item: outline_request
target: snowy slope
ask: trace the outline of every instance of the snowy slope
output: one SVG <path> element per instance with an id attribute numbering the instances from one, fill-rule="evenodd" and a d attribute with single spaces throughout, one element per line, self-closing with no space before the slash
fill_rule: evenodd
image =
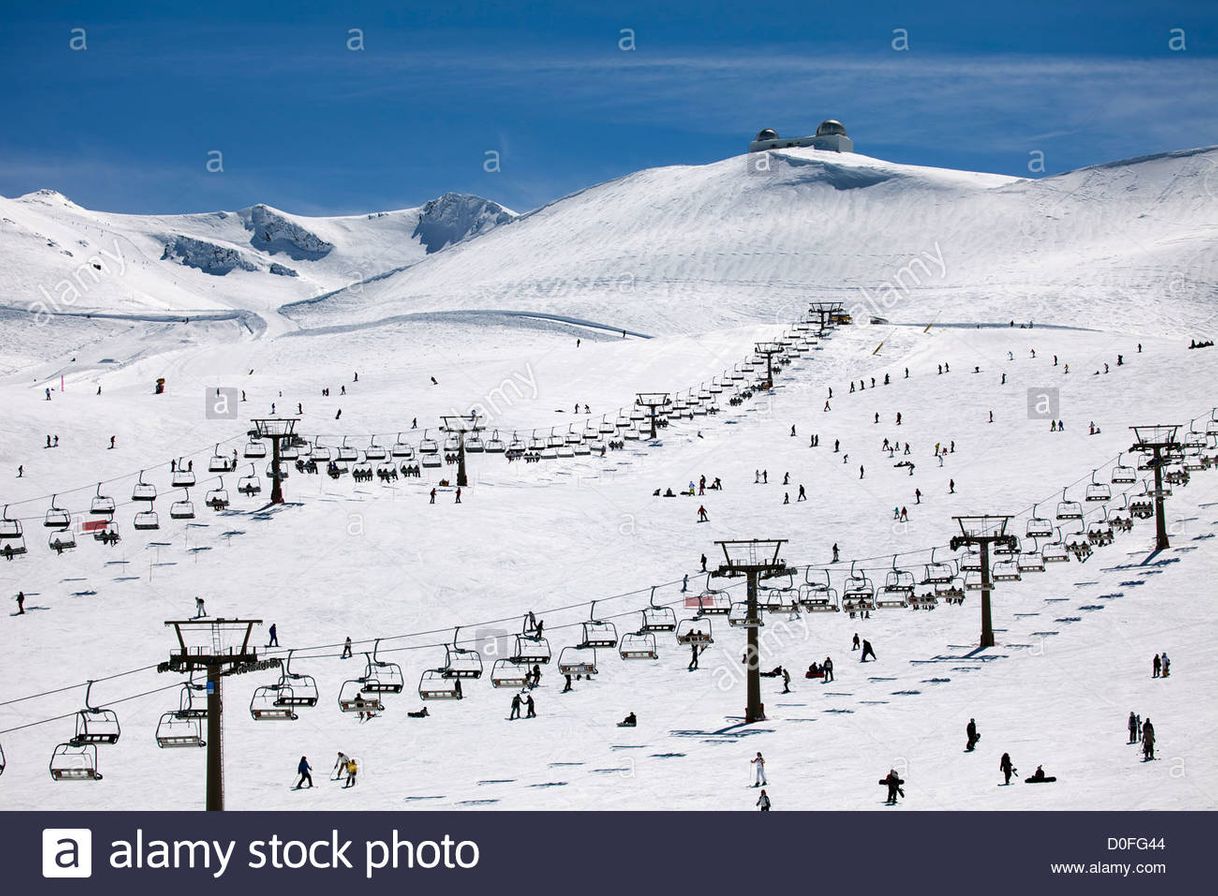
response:
<path id="1" fill-rule="evenodd" d="M 284 310 L 304 326 L 372 321 L 410 313 L 457 309 L 527 309 L 579 316 L 652 332 L 688 332 L 737 321 L 787 321 L 805 299 L 835 299 L 894 320 L 1000 320 L 1009 317 L 1085 325 L 1093 315 L 1102 315 L 1115 327 L 1183 327 L 1209 316 L 1218 270 L 1218 149 L 1207 148 L 1105 165 L 1041 179 L 1019 179 L 894 164 L 860 155 L 797 150 L 770 153 L 767 171 L 752 170 L 759 156 L 734 157 L 709 165 L 650 169 L 579 192 L 527 215 L 513 226 L 354 292 L 344 292 Z M 1170 321 L 1161 314 L 1165 295 L 1174 303 Z"/>
<path id="2" fill-rule="evenodd" d="M 123 215 L 86 210 L 56 192 L 44 190 L 14 199 L 0 198 L 0 255 L 5 261 L 5 276 L 0 287 L 0 305 L 44 313 L 185 314 L 234 309 L 265 312 L 283 303 L 365 280 L 414 263 L 423 257 L 512 220 L 516 215 L 493 202 L 470 195 L 448 193 L 418 208 L 341 217 L 304 217 L 259 204 L 236 212 L 156 216 Z"/>

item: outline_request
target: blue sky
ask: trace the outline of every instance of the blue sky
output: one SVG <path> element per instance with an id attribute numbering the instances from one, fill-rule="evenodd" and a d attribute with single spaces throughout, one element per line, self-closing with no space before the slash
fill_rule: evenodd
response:
<path id="1" fill-rule="evenodd" d="M 11 196 L 49 186 L 92 208 L 141 213 L 199 211 L 265 202 L 298 213 L 347 213 L 415 205 L 450 189 L 481 194 L 522 211 L 597 182 L 648 166 L 702 163 L 738 154 L 761 126 L 802 135 L 828 116 L 845 122 L 860 152 L 902 162 L 1027 175 L 1030 153 L 1043 152 L 1048 174 L 1115 159 L 1218 142 L 1218 4 L 1209 0 L 1025 2 L 656 2 L 395 2 L 20 3 L 6 0 L 0 13 L 0 194 Z M 85 28 L 86 50 L 69 48 L 73 28 Z M 205 169 L 211 151 L 223 153 L 223 173 Z M 909 50 L 893 49 L 894 29 L 906 29 Z M 348 50 L 352 29 L 362 29 L 364 50 Z M 500 171 L 484 171 L 488 151 L 499 153 Z M 1169 47 L 1175 28 L 1183 29 L 1184 50 Z M 633 29 L 634 50 L 622 50 L 623 29 Z"/>

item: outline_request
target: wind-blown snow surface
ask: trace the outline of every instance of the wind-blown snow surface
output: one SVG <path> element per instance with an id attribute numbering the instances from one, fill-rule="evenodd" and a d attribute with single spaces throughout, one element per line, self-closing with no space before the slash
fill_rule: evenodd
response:
<path id="1" fill-rule="evenodd" d="M 297 281 L 263 272 L 224 301 L 231 318 L 188 323 L 121 316 L 50 319 L 14 312 L 0 326 L 6 414 L 0 421 L 0 500 L 24 523 L 29 555 L 0 565 L 0 594 L 27 593 L 26 616 L 0 615 L 0 740 L 8 765 L 0 779 L 0 808 L 201 808 L 203 750 L 158 750 L 153 735 L 160 714 L 176 705 L 178 677 L 146 670 L 97 684 L 93 700 L 120 711 L 123 739 L 99 748 L 102 782 L 52 783 L 46 769 L 53 746 L 71 736 L 72 718 L 11 730 L 79 709 L 83 687 L 11 702 L 159 662 L 173 645 L 163 620 L 191 615 L 197 593 L 212 614 L 274 621 L 296 671 L 316 676 L 322 700 L 294 722 L 254 722 L 245 710 L 255 686 L 276 680 L 272 671 L 226 681 L 227 790 L 230 808 L 752 808 L 748 757 L 765 752 L 775 808 L 878 808 L 884 792 L 874 783 L 893 765 L 904 774 L 909 808 L 1215 808 L 1218 650 L 1204 606 L 1217 565 L 1218 472 L 1198 472 L 1168 500 L 1173 548 L 1144 566 L 1153 533 L 1145 522 L 1090 559 L 1000 586 L 994 595 L 998 647 L 977 655 L 977 595 L 960 607 L 767 619 L 762 667 L 790 666 L 793 694 L 764 679 L 768 722 L 743 730 L 742 633 L 714 620 L 715 644 L 688 673 L 688 650 L 659 633 L 660 660 L 628 662 L 602 650 L 600 676 L 563 696 L 555 665 L 544 668 L 536 720 L 506 722 L 512 691 L 466 681 L 466 700 L 430 703 L 430 719 L 408 719 L 420 675 L 441 663 L 454 626 L 491 661 L 530 608 L 543 617 L 555 652 L 572 643 L 594 597 L 598 614 L 633 632 L 654 584 L 656 602 L 681 604 L 680 579 L 699 592 L 698 558 L 720 537 L 785 537 L 788 563 L 827 564 L 833 542 L 881 581 L 895 554 L 947 544 L 955 512 L 1005 512 L 1051 516 L 1063 485 L 1078 499 L 1094 468 L 1103 482 L 1135 423 L 1209 421 L 1218 355 L 1160 335 L 1151 308 L 1204 309 L 1153 279 L 1140 297 L 1063 288 L 1073 251 L 1075 277 L 1123 280 L 1136 268 L 1127 253 L 1098 254 L 1103 235 L 1147 228 L 1149 252 L 1193 283 L 1211 276 L 1213 200 L 1183 187 L 1204 155 L 1180 155 L 1069 175 L 1093 200 L 1070 209 L 1088 237 L 1063 249 L 1066 231 L 1046 233 L 1035 262 L 1010 249 L 982 199 L 1048 188 L 986 175 L 918 171 L 860 158 L 809 156 L 800 163 L 813 182 L 732 180 L 726 165 L 639 173 L 432 254 L 408 271 L 365 284 L 364 306 L 348 293 L 289 310 L 300 330 L 276 316 L 265 284 Z M 242 448 L 249 417 L 303 408 L 301 430 L 330 446 L 417 443 L 442 414 L 478 409 L 504 438 L 610 419 L 639 392 L 697 387 L 741 360 L 846 271 L 876 269 L 914 249 L 908 223 L 923 207 L 926 241 L 992 279 L 985 306 L 955 301 L 951 288 L 914 293 L 889 316 L 899 322 L 942 312 L 940 326 L 848 326 L 780 374 L 773 394 L 665 429 L 658 445 L 630 441 L 625 451 L 524 465 L 478 456 L 459 507 L 450 488 L 426 497 L 448 467 L 388 486 L 296 474 L 284 484 L 290 504 L 270 513 L 235 490 L 250 461 L 223 479 L 234 506 L 221 515 L 203 509 L 211 453 Z M 50 552 L 41 518 L 52 501 L 84 517 L 99 479 L 116 499 L 123 542 L 107 549 L 87 538 L 63 557 Z M 359 655 L 378 637 L 407 680 L 383 716 L 362 725 L 335 705 L 340 684 L 364 671 Z M 603 284 L 544 294 L 522 285 L 531 251 L 536 284 L 564 270 L 596 278 L 618 254 L 669 276 L 683 265 L 699 288 L 683 295 Z M 360 786 L 290 792 L 296 760 L 308 754 L 322 778 L 338 749 L 360 757 Z M 889 208 L 837 205 L 834 221 L 853 238 L 799 220 L 799 202 L 861 195 L 887 188 Z M 195 464 L 197 520 L 170 521 L 170 460 Z M 140 469 L 159 488 L 160 531 L 134 532 L 130 492 Z M 1131 709 L 1155 721 L 1162 761 L 1143 764 L 1123 741 Z M 1024 775 L 1043 762 L 1057 786 L 1000 788 L 997 762 L 1006 750 Z M 1063 434 L 1029 415 L 1029 390 L 1059 389 Z M 727 184 L 741 203 L 785 212 L 815 256 L 763 216 L 727 211 Z M 1173 209 L 1153 226 L 1139 223 L 1126 195 L 1156 190 Z M 246 393 L 235 419 L 210 419 L 204 411 L 217 386 Z M 722 478 L 725 490 L 698 498 L 653 498 L 705 475 Z M 799 671 L 831 654 L 838 681 L 813 685 Z M 848 648 L 854 631 L 873 641 L 880 659 L 862 667 Z M 1013 286 L 1016 273 L 1057 298 L 1050 312 Z M 911 444 L 912 476 L 881 448 L 884 437 Z M 586 224 L 547 222 L 567 203 L 581 203 Z M 1166 649 L 1174 675 L 1152 682 L 1149 658 Z M 984 734 L 976 754 L 961 753 L 969 716 Z M 656 228 L 668 196 L 685 230 Z M 498 240 L 502 274 L 473 250 Z M 174 266 L 199 284 L 234 278 Z M 335 250 L 346 245 L 334 232 L 308 227 Z M 336 658 L 346 635 L 357 641 L 354 660 Z M 767 228 L 773 248 L 747 230 L 745 220 Z M 990 328 L 949 326 L 993 314 Z M 438 291 L 407 292 L 417 273 Z M 940 468 L 932 446 L 955 444 Z M 1005 326 L 1036 314 L 1035 330 Z M 285 250 L 265 257 L 304 267 Z M 614 726 L 633 709 L 638 729 Z M 901 559 L 919 572 L 927 552 Z M 183 287 L 182 306 L 205 301 Z M 621 338 L 620 327 L 656 338 Z"/>

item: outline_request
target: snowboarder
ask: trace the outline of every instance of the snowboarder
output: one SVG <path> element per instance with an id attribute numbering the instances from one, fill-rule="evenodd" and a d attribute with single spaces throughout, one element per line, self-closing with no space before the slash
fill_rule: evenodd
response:
<path id="1" fill-rule="evenodd" d="M 836 542 L 832 547 L 832 562 L 836 564 L 839 560 L 839 548 Z"/>
<path id="2" fill-rule="evenodd" d="M 768 784 L 765 774 L 765 760 L 760 750 L 751 761 L 755 771 L 755 783 L 751 786 L 756 787 L 760 787 Z"/>
<path id="3" fill-rule="evenodd" d="M 311 789 L 313 786 L 311 775 L 311 768 L 306 756 L 302 756 L 298 764 L 298 773 L 300 777 L 294 788 L 299 790 L 307 780 L 308 785 Z"/>
<path id="4" fill-rule="evenodd" d="M 879 785 L 887 787 L 887 794 L 886 805 L 896 805 L 898 796 L 905 797 L 902 787 L 904 780 L 900 778 L 894 769 L 890 769 L 890 771 L 884 778 L 880 780 Z"/>
<path id="5" fill-rule="evenodd" d="M 343 650 L 340 659 L 352 658 L 352 641 L 349 635 L 345 638 Z"/>
<path id="6" fill-rule="evenodd" d="M 1018 771 L 1013 766 L 1009 753 L 1004 752 L 1000 761 L 1000 770 L 1004 775 L 1004 785 L 1009 785 L 1012 777 Z"/>
<path id="7" fill-rule="evenodd" d="M 1025 779 L 1025 783 L 1050 783 L 1056 781 L 1056 777 L 1046 776 L 1042 766 L 1038 765 L 1036 770 L 1030 778 Z"/>
<path id="8" fill-rule="evenodd" d="M 269 641 L 267 647 L 271 647 L 273 646 L 278 647 L 279 645 L 277 637 L 277 629 L 276 624 L 272 623 L 269 629 Z"/>
<path id="9" fill-rule="evenodd" d="M 771 803 L 765 790 L 766 789 L 762 789 L 756 804 L 762 812 L 768 812 L 771 808 Z"/>
<path id="10" fill-rule="evenodd" d="M 862 644 L 861 662 L 866 662 L 869 656 L 875 661 L 877 658 L 871 643 L 867 639 L 863 639 Z"/>
<path id="11" fill-rule="evenodd" d="M 698 522 L 705 522 L 709 520 L 705 507 L 700 505 L 697 512 L 698 516 Z"/>
<path id="12" fill-rule="evenodd" d="M 966 727 L 966 733 L 967 741 L 965 751 L 970 752 L 975 751 L 975 746 L 980 737 L 976 726 L 975 719 L 971 718 Z"/>
<path id="13" fill-rule="evenodd" d="M 522 702 L 520 694 L 517 694 L 513 696 L 511 703 L 511 712 L 508 720 L 516 720 L 520 718 L 520 711 Z"/>
<path id="14" fill-rule="evenodd" d="M 632 711 L 619 723 L 619 727 L 637 727 L 637 719 L 636 714 Z"/>
<path id="15" fill-rule="evenodd" d="M 195 618 L 201 618 L 207 616 L 204 599 L 200 596 L 196 596 L 195 601 Z"/>

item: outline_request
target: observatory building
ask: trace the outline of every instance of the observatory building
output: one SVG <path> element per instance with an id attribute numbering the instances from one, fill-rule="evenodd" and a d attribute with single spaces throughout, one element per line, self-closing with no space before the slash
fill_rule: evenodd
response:
<path id="1" fill-rule="evenodd" d="M 821 150 L 841 152 L 853 152 L 854 145 L 841 122 L 831 119 L 820 122 L 814 135 L 791 138 L 781 138 L 775 130 L 768 128 L 761 130 L 749 146 L 749 152 L 756 152 L 774 149 L 802 147 L 809 147 Z"/>

